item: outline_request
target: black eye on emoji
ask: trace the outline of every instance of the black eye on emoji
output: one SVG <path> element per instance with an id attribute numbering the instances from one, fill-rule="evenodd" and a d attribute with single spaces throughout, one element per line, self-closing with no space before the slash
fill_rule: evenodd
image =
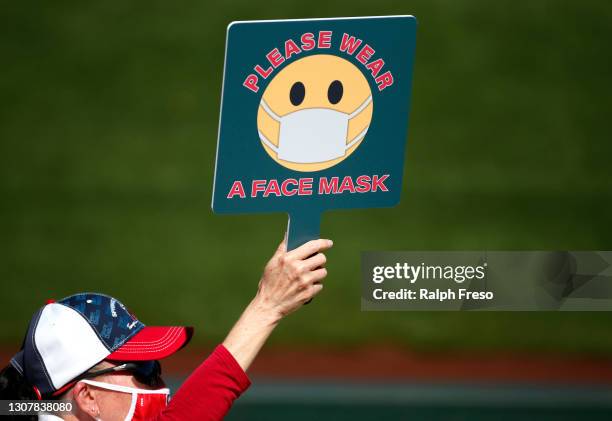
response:
<path id="1" fill-rule="evenodd" d="M 296 106 L 300 105 L 303 101 L 305 96 L 305 88 L 303 83 L 298 81 L 293 84 L 290 90 L 289 97 L 290 98 L 290 102 L 295 106 Z"/>
<path id="2" fill-rule="evenodd" d="M 342 99 L 343 93 L 343 86 L 341 82 L 337 80 L 335 80 L 329 85 L 328 90 L 328 94 L 327 92 L 328 99 L 331 104 L 336 104 Z"/>

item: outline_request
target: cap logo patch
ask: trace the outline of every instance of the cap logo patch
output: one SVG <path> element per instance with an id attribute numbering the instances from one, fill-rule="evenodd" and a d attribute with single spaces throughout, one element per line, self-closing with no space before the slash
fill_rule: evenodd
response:
<path id="1" fill-rule="evenodd" d="M 114 319 L 115 318 L 117 317 L 116 308 L 115 310 L 116 300 L 113 298 L 112 298 L 109 305 L 110 307 L 111 315 Z"/>

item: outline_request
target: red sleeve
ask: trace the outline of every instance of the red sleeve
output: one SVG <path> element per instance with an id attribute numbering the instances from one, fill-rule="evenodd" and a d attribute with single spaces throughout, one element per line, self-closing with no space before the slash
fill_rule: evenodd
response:
<path id="1" fill-rule="evenodd" d="M 211 355 L 188 377 L 170 401 L 166 409 L 154 421 L 181 421 L 193 419 L 208 421 L 222 420 L 229 410 L 233 403 L 251 384 L 246 374 L 228 350 L 222 345 L 218 345 Z"/>

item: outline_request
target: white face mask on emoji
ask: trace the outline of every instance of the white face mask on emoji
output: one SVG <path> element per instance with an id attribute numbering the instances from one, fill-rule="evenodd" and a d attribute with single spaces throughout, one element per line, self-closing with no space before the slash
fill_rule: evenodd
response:
<path id="1" fill-rule="evenodd" d="M 347 143 L 348 125 L 350 120 L 364 110 L 373 101 L 370 95 L 354 112 L 348 114 L 335 110 L 324 108 L 308 108 L 292 112 L 282 117 L 273 112 L 262 98 L 260 104 L 269 116 L 278 122 L 280 126 L 278 141 L 279 145 L 275 145 L 259 130 L 259 136 L 262 142 L 276 152 L 279 159 L 294 163 L 317 163 L 324 162 L 339 158 L 345 155 L 346 151 L 362 139 L 369 128 L 367 127 Z"/>

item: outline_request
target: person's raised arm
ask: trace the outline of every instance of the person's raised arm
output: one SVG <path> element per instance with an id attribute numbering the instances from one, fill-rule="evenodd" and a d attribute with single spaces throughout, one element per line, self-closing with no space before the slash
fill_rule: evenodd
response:
<path id="1" fill-rule="evenodd" d="M 286 240 L 281 243 L 273 256 L 265 267 L 256 296 L 247 307 L 238 321 L 234 326 L 223 343 L 226 349 L 232 354 L 243 370 L 247 370 L 269 336 L 280 320 L 300 307 L 320 292 L 323 287 L 322 281 L 328 273 L 325 268 L 326 258 L 322 252 L 332 246 L 332 240 L 318 239 L 309 242 L 294 250 L 287 252 L 286 247 Z"/>
<path id="2" fill-rule="evenodd" d="M 165 410 L 154 421 L 176 421 L 188 419 L 197 419 L 203 421 L 219 421 L 226 415 L 235 400 L 251 384 L 245 373 L 269 336 L 282 318 L 299 308 L 322 290 L 321 282 L 328 274 L 325 268 L 326 258 L 322 252 L 332 246 L 331 240 L 320 239 L 311 241 L 294 250 L 287 252 L 284 240 L 266 265 L 256 294 L 228 335 L 223 344 L 218 346 L 213 352 L 189 377 L 179 389 Z"/>

